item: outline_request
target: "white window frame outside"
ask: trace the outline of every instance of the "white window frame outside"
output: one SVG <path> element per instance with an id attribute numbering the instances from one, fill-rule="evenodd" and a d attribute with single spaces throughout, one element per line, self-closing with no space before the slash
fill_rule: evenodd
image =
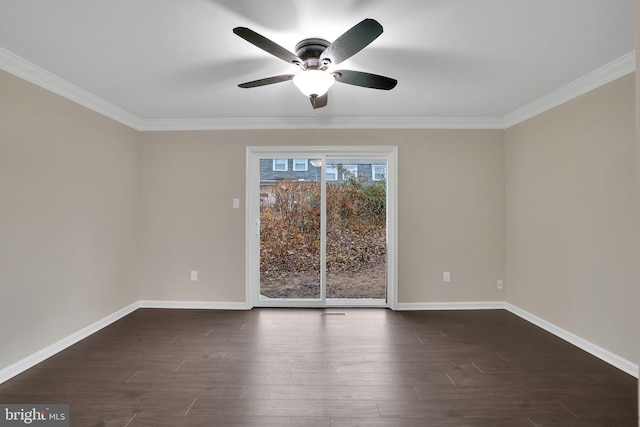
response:
<path id="1" fill-rule="evenodd" d="M 326 180 L 329 181 L 337 181 L 338 179 L 338 166 L 336 165 L 326 165 Z"/>
<path id="2" fill-rule="evenodd" d="M 372 164 L 372 179 L 373 181 L 377 181 L 386 180 L 387 178 L 387 166 L 385 165 L 380 165 Z M 376 168 L 382 168 L 384 171 L 384 179 L 377 178 L 376 175 Z"/>
<path id="3" fill-rule="evenodd" d="M 343 172 L 342 173 L 342 180 L 346 180 L 351 177 L 355 178 L 356 180 L 358 177 L 358 165 L 353 164 L 351 165 L 342 165 Z"/>
<path id="4" fill-rule="evenodd" d="M 288 171 L 288 159 L 273 159 L 273 163 L 272 170 L 275 172 L 284 172 Z M 276 166 L 278 163 L 276 162 L 281 162 L 284 161 L 284 169 L 277 168 Z"/>
<path id="5" fill-rule="evenodd" d="M 293 159 L 293 171 L 308 171 L 308 159 Z M 304 164 L 299 164 L 304 161 Z"/>

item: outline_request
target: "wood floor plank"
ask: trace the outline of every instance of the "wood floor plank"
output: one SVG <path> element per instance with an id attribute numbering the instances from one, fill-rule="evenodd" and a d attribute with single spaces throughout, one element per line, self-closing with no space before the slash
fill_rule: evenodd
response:
<path id="1" fill-rule="evenodd" d="M 328 372 L 328 362 L 306 361 L 268 361 L 242 362 L 224 361 L 213 363 L 200 363 L 193 361 L 186 361 L 180 369 L 181 373 L 206 374 L 214 372 L 221 372 L 240 371 L 246 373 L 261 374 L 259 373 L 308 372 Z"/>
<path id="2" fill-rule="evenodd" d="M 491 419 L 483 418 L 436 417 L 414 418 L 409 418 L 387 417 L 378 419 L 364 418 L 360 419 L 353 417 L 348 418 L 331 418 L 331 427 L 534 427 L 529 420 L 522 418 L 502 418 L 492 417 Z"/>
<path id="3" fill-rule="evenodd" d="M 235 351 L 231 352 L 227 352 L 224 357 L 224 362 L 319 362 L 323 363 L 336 362 L 364 362 L 365 358 L 363 354 L 359 352 L 353 352 L 345 353 L 337 351 L 311 352 L 307 351 L 285 352 L 281 351 L 273 352 L 242 352 Z"/>
<path id="4" fill-rule="evenodd" d="M 443 370 L 442 372 L 417 373 L 408 372 L 404 373 L 356 372 L 348 372 L 340 373 L 336 372 L 322 373 L 292 373 L 290 381 L 294 385 L 320 385 L 343 386 L 347 387 L 352 386 L 412 386 L 422 384 L 428 384 L 434 387 L 450 386 L 450 383 Z"/>
<path id="5" fill-rule="evenodd" d="M 388 385 L 382 386 L 376 385 L 358 386 L 350 384 L 351 385 L 306 385 L 302 386 L 298 385 L 276 386 L 272 385 L 250 386 L 245 387 L 243 395 L 243 399 L 253 400 L 264 399 L 276 400 L 280 399 L 285 400 L 368 400 L 374 401 L 381 400 L 418 400 L 418 395 L 412 386 L 392 386 Z"/>
<path id="6" fill-rule="evenodd" d="M 236 416 L 249 415 L 263 417 L 345 417 L 349 416 L 376 418 L 380 416 L 376 401 L 370 400 L 328 400 L 324 399 L 312 400 L 305 400 L 295 399 L 291 400 L 273 399 L 265 399 L 234 401 L 203 398 L 198 400 L 188 413 L 195 415 L 232 415 Z"/>
<path id="7" fill-rule="evenodd" d="M 270 417 L 215 415 L 191 415 L 179 417 L 159 417 L 148 414 L 141 414 L 134 419 L 127 427 L 197 427 L 206 426 L 213 427 L 217 426 L 232 427 L 331 427 L 331 417 L 288 417 L 276 416 Z"/>

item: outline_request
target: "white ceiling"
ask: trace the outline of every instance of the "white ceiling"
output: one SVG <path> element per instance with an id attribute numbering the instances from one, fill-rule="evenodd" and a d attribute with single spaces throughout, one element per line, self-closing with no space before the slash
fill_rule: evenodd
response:
<path id="1" fill-rule="evenodd" d="M 499 127 L 544 108 L 555 99 L 568 97 L 634 70 L 634 0 L 268 0 L 0 0 L 0 67 L 139 129 L 326 126 L 411 127 L 450 125 L 454 127 Z M 247 26 L 292 51 L 299 40 L 313 36 L 333 40 L 364 18 L 374 18 L 382 24 L 385 32 L 368 47 L 338 66 L 393 77 L 400 83 L 390 92 L 337 84 L 329 92 L 329 106 L 315 111 L 291 82 L 250 89 L 237 88 L 238 83 L 293 71 L 297 68 L 271 56 L 232 33 L 234 26 Z"/>

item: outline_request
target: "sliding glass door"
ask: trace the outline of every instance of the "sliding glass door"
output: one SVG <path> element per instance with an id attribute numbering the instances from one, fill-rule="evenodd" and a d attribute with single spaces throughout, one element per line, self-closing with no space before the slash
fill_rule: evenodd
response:
<path id="1" fill-rule="evenodd" d="M 260 159 L 260 201 L 259 230 L 260 288 L 259 295 L 261 300 L 320 300 L 322 296 L 321 287 L 321 210 L 322 200 L 319 170 L 309 171 L 309 159 Z"/>
<path id="2" fill-rule="evenodd" d="M 389 176 L 390 162 L 395 159 L 395 147 L 370 148 L 330 149 L 296 147 L 280 148 L 250 147 L 248 151 L 247 220 L 248 247 L 247 251 L 248 269 L 247 289 L 252 306 L 389 306 L 395 295 L 395 280 L 390 285 L 389 276 L 395 277 L 395 262 L 389 263 L 389 255 L 394 253 L 394 248 L 390 248 L 389 210 L 390 206 Z"/>
<path id="3" fill-rule="evenodd" d="M 326 290 L 328 299 L 385 301 L 386 297 L 387 246 L 386 211 L 386 160 L 346 159 L 327 159 L 326 174 L 326 266 Z"/>

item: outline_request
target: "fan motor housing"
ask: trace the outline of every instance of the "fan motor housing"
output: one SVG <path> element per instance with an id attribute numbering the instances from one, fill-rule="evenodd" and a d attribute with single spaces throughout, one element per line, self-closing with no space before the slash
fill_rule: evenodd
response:
<path id="1" fill-rule="evenodd" d="M 305 68 L 310 69 L 318 68 L 322 65 L 328 65 L 326 64 L 321 64 L 319 60 L 320 56 L 327 48 L 331 44 L 327 41 L 319 38 L 309 38 L 303 40 L 296 44 L 295 48 L 297 56 L 305 62 Z"/>

